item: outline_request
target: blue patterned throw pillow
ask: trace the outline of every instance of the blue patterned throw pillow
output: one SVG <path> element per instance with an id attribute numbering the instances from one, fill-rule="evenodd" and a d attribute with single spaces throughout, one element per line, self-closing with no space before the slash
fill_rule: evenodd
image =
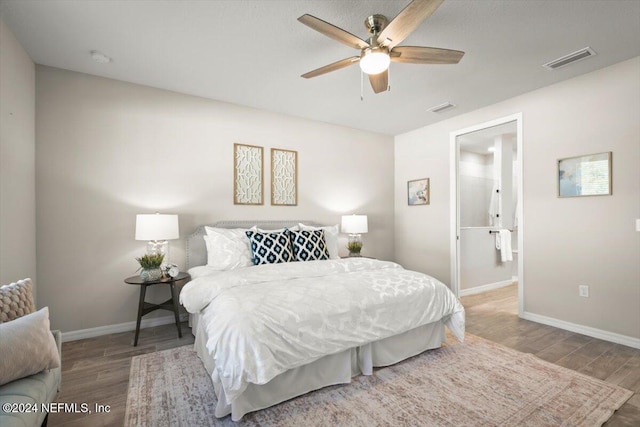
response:
<path id="1" fill-rule="evenodd" d="M 252 258 L 254 265 L 279 263 L 292 261 L 294 259 L 292 251 L 290 237 L 287 229 L 283 232 L 271 233 L 265 233 L 253 231 L 247 231 L 246 234 L 250 241 L 252 253 Z"/>
<path id="2" fill-rule="evenodd" d="M 315 230 L 311 231 L 307 230 L 301 231 L 289 231 L 293 247 L 293 256 L 296 261 L 329 260 L 330 258 L 324 235 L 324 230 Z"/>

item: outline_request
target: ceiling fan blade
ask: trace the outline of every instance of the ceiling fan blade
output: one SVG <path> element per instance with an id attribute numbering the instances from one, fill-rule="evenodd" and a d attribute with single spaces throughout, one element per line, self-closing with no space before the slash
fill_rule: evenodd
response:
<path id="1" fill-rule="evenodd" d="M 388 69 L 383 72 L 373 75 L 369 75 L 370 84 L 371 84 L 373 91 L 377 94 L 388 90 Z"/>
<path id="2" fill-rule="evenodd" d="M 304 74 L 300 77 L 307 78 L 311 78 L 344 68 L 358 62 L 360 59 L 359 55 L 353 57 L 347 58 L 330 64 Z"/>
<path id="3" fill-rule="evenodd" d="M 457 64 L 466 53 L 462 51 L 428 47 L 406 46 L 397 46 L 391 52 L 390 54 L 392 62 L 420 64 Z"/>
<path id="4" fill-rule="evenodd" d="M 331 38 L 348 46 L 358 49 L 369 47 L 367 42 L 348 32 L 327 22 L 308 14 L 306 14 L 299 17 L 298 20 L 309 27 Z"/>
<path id="5" fill-rule="evenodd" d="M 384 29 L 378 37 L 377 42 L 386 46 L 390 49 L 400 43 L 412 32 L 427 18 L 433 14 L 438 7 L 442 4 L 443 0 L 414 0 L 399 13 Z"/>

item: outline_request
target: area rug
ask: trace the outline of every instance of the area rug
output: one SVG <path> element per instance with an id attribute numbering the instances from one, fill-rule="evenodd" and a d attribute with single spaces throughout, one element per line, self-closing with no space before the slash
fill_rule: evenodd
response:
<path id="1" fill-rule="evenodd" d="M 217 419 L 213 416 L 216 399 L 211 382 L 202 363 L 190 346 L 137 356 L 132 361 L 125 419 L 125 426 L 306 426 L 600 426 L 625 402 L 633 395 L 631 391 L 546 362 L 531 355 L 522 353 L 467 333 L 465 342 L 446 344 L 440 349 L 429 351 L 392 366 L 375 370 L 373 376 L 355 376 L 350 384 L 331 386 L 245 416 L 238 424 L 229 418 Z"/>

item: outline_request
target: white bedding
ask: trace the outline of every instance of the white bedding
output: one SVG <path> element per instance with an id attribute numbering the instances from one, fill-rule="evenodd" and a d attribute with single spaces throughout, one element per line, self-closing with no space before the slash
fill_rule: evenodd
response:
<path id="1" fill-rule="evenodd" d="M 180 301 L 191 314 L 201 312 L 202 321 L 199 327 L 206 328 L 208 339 L 206 346 L 216 366 L 212 375 L 214 383 L 221 382 L 228 402 L 232 403 L 246 388 L 249 383 L 264 384 L 285 371 L 307 364 L 325 356 L 401 333 L 442 319 L 460 341 L 464 336 L 464 309 L 450 290 L 438 280 L 424 274 L 406 270 L 397 264 L 364 258 L 351 258 L 339 260 L 300 262 L 264 265 L 206 275 L 205 271 L 182 289 Z"/>

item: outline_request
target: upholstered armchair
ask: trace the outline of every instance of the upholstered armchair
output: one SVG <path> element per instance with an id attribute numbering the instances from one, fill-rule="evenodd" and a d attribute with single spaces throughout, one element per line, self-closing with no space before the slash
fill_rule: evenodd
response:
<path id="1" fill-rule="evenodd" d="M 50 331 L 49 313 L 47 306 L 36 312 L 32 293 L 33 285 L 30 279 L 25 279 L 0 288 L 0 426 L 7 427 L 46 426 L 48 416 L 47 407 L 56 397 L 60 389 L 61 381 L 61 331 Z"/>

